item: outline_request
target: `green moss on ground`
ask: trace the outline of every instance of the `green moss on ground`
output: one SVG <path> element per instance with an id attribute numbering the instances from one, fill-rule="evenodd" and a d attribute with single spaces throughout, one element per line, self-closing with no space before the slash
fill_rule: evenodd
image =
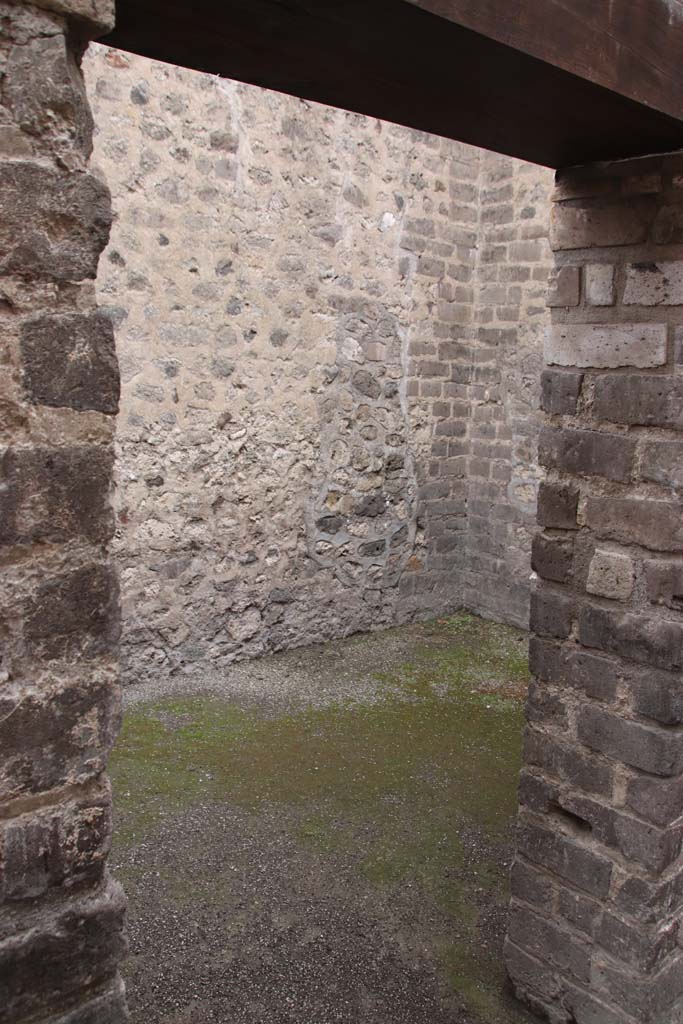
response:
<path id="1" fill-rule="evenodd" d="M 518 631 L 461 614 L 430 624 L 408 662 L 374 675 L 375 695 L 372 703 L 311 708 L 274 717 L 212 697 L 173 698 L 136 706 L 127 713 L 111 767 L 121 824 L 116 842 L 129 845 L 142 839 L 162 817 L 204 802 L 227 801 L 256 813 L 264 804 L 291 807 L 296 837 L 325 856 L 340 850 L 356 855 L 360 878 L 375 886 L 415 885 L 449 923 L 456 942 L 440 949 L 444 972 L 469 1008 L 489 1024 L 517 1019 L 502 997 L 502 967 L 478 952 L 482 901 L 503 907 L 507 900 L 507 881 L 500 854 L 515 814 L 523 716 L 521 697 L 527 680 L 526 650 Z"/>

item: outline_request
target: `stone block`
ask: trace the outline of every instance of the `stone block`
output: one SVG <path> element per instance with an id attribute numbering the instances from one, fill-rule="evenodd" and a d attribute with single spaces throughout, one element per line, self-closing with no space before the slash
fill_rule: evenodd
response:
<path id="1" fill-rule="evenodd" d="M 655 775 L 669 777 L 683 771 L 683 737 L 663 729 L 644 725 L 638 722 L 631 721 L 598 707 L 586 706 L 579 710 L 577 725 L 579 740 L 593 750 L 619 761 Z"/>
<path id="2" fill-rule="evenodd" d="M 683 991 L 683 973 L 680 968 L 680 958 L 676 957 L 671 959 L 657 974 L 645 974 L 627 967 L 620 968 L 611 960 L 605 958 L 596 964 L 594 981 L 602 989 L 609 1000 L 617 1005 L 628 1015 L 627 1020 L 631 1019 L 640 1024 L 678 1024 L 681 1016 L 673 1011 L 673 1004 L 680 996 Z"/>
<path id="3" fill-rule="evenodd" d="M 52 278 L 62 281 L 76 281 L 95 278 L 99 256 L 108 239 L 111 221 L 110 192 L 101 181 L 89 174 L 59 172 L 50 167 L 27 161 L 11 161 L 0 163 L 0 207 L 4 211 L 0 229 L 0 273 Z"/>
<path id="4" fill-rule="evenodd" d="M 126 902 L 121 889 L 115 882 L 109 882 L 106 888 L 94 895 L 76 900 L 39 918 L 28 932 L 11 937 L 0 945 L 0 1000 L 9 1021 L 44 1018 L 46 1007 L 68 1007 L 81 1002 L 84 990 L 95 990 L 106 985 L 111 990 L 116 974 L 116 966 L 126 949 L 123 933 L 123 920 Z"/>
<path id="5" fill-rule="evenodd" d="M 54 1021 L 54 1024 L 128 1024 L 129 1020 L 123 983 L 118 976 L 104 993 L 98 995 L 81 1006 L 68 1012 Z"/>
<path id="6" fill-rule="evenodd" d="M 533 680 L 529 684 L 526 706 L 527 721 L 534 723 L 544 723 L 557 726 L 563 729 L 567 728 L 569 723 L 566 703 L 556 694 L 549 691 L 546 686 Z"/>
<path id="7" fill-rule="evenodd" d="M 612 861 L 587 846 L 578 838 L 523 820 L 520 824 L 518 835 L 518 848 L 523 855 L 533 863 L 568 881 L 577 888 L 597 898 L 604 898 L 609 891 L 612 872 Z"/>
<path id="8" fill-rule="evenodd" d="M 38 150 L 47 150 L 52 154 L 59 154 L 67 163 L 70 152 L 76 151 L 86 161 L 92 148 L 92 117 L 79 70 L 63 34 L 34 38 L 25 44 L 12 46 L 5 70 L 3 101 L 11 112 L 14 122 L 28 135 L 34 137 Z"/>
<path id="9" fill-rule="evenodd" d="M 33 657 L 49 661 L 62 658 L 89 658 L 116 653 L 120 629 L 120 619 L 118 581 L 115 571 L 109 565 L 90 565 L 80 569 L 50 578 L 39 584 L 26 609 L 24 627 L 24 638 L 27 650 Z"/>
<path id="10" fill-rule="evenodd" d="M 550 963 L 556 968 L 580 981 L 589 982 L 590 976 L 591 952 L 587 942 L 558 925 L 558 923 L 519 905 L 515 905 L 511 913 L 508 934 L 511 941 L 534 956 Z"/>
<path id="11" fill-rule="evenodd" d="M 615 302 L 615 265 L 604 263 L 588 264 L 584 269 L 586 301 L 588 305 L 602 307 L 613 306 Z"/>
<path id="12" fill-rule="evenodd" d="M 561 638 L 566 638 L 570 633 L 574 611 L 574 602 L 572 598 L 563 594 L 558 594 L 541 587 L 531 594 L 530 627 L 532 631 L 540 635 Z"/>
<path id="13" fill-rule="evenodd" d="M 556 1001 L 559 993 L 559 984 L 556 972 L 547 967 L 544 963 L 529 955 L 507 938 L 504 951 L 506 967 L 517 996 L 528 1003 L 533 1003 L 540 1009 L 542 1005 L 547 1005 Z"/>
<path id="14" fill-rule="evenodd" d="M 556 204 L 552 209 L 550 227 L 550 244 L 553 251 L 584 249 L 596 247 L 634 245 L 646 241 L 657 214 L 657 203 L 654 198 L 644 197 L 631 200 L 628 204 L 607 204 L 600 201 L 584 200 L 577 202 Z"/>
<path id="15" fill-rule="evenodd" d="M 638 864 L 654 875 L 662 875 L 680 856 L 683 834 L 683 825 L 672 828 L 660 829 L 654 828 L 650 822 L 642 822 L 637 818 L 624 814 L 617 814 L 615 819 L 616 845 L 627 861 Z"/>
<path id="16" fill-rule="evenodd" d="M 537 505 L 537 520 L 539 524 L 548 528 L 578 530 L 577 515 L 579 493 L 578 489 L 565 485 L 556 484 L 543 481 L 539 487 Z"/>
<path id="17" fill-rule="evenodd" d="M 683 549 L 683 524 L 679 504 L 635 498 L 607 498 L 589 497 L 586 503 L 585 515 L 587 524 L 599 538 L 617 541 L 626 544 L 637 544 L 655 551 L 678 551 Z"/>
<path id="18" fill-rule="evenodd" d="M 611 796 L 613 784 L 613 768 L 603 759 L 598 759 L 587 753 L 583 753 L 576 743 L 570 744 L 563 744 L 547 732 L 528 726 L 524 735 L 524 763 L 541 768 L 559 780 L 564 780 L 584 792 L 609 797 Z"/>
<path id="19" fill-rule="evenodd" d="M 643 443 L 641 448 L 640 471 L 641 478 L 673 489 L 683 489 L 683 445 L 678 441 L 652 441 Z"/>
<path id="20" fill-rule="evenodd" d="M 679 671 L 683 666 L 683 623 L 679 622 L 606 609 L 593 605 L 584 605 L 579 616 L 579 639 L 582 644 L 620 655 L 633 661 L 669 671 Z"/>
<path id="21" fill-rule="evenodd" d="M 606 374 L 596 380 L 595 386 L 593 412 L 597 419 L 631 425 L 654 426 L 683 430 L 683 381 L 677 378 L 653 375 L 618 375 Z"/>
<path id="22" fill-rule="evenodd" d="M 683 780 L 679 777 L 665 779 L 644 775 L 637 775 L 630 779 L 627 789 L 626 806 L 640 816 L 662 827 L 672 824 L 683 816 Z"/>
<path id="23" fill-rule="evenodd" d="M 549 414 L 562 415 L 575 415 L 583 379 L 583 374 L 569 371 L 560 371 L 544 370 L 541 375 L 541 409 Z"/>
<path id="24" fill-rule="evenodd" d="M 93 884 L 101 878 L 111 839 L 111 796 L 108 786 L 101 786 L 91 794 L 55 807 L 42 808 L 0 824 L 0 899 L 15 900 L 32 899 L 45 893 L 51 887 L 65 885 L 69 887 L 85 883 Z"/>
<path id="25" fill-rule="evenodd" d="M 600 368 L 633 367 L 645 368 L 663 366 L 667 361 L 667 330 L 665 324 L 627 324 L 617 325 L 577 324 L 565 325 L 555 324 L 547 328 L 544 345 L 544 361 L 551 365 Z"/>
<path id="26" fill-rule="evenodd" d="M 75 32 L 84 38 L 94 39 L 110 31 L 115 25 L 115 0 L 32 0 L 33 5 L 56 13 L 66 18 L 71 24 Z"/>
<path id="27" fill-rule="evenodd" d="M 113 462 L 113 450 L 104 446 L 47 447 L 9 449 L 2 461 L 2 487 L 0 491 L 0 545 L 40 543 L 62 543 L 75 538 L 81 538 L 96 544 L 106 543 L 114 532 L 114 519 L 109 500 Z"/>
<path id="28" fill-rule="evenodd" d="M 625 287 L 623 299 L 623 305 L 660 306 L 658 305 L 675 306 L 683 305 L 683 261 L 632 263 L 626 267 Z"/>
<path id="29" fill-rule="evenodd" d="M 119 726 L 119 693 L 110 673 L 100 673 L 87 681 L 77 678 L 69 682 L 48 678 L 38 687 L 23 690 L 5 687 L 0 698 L 0 739 L 3 751 L 3 763 L 0 769 L 0 797 L 8 800 L 24 794 L 38 793 L 64 785 L 82 784 L 98 776 L 104 769 Z"/>
<path id="30" fill-rule="evenodd" d="M 531 562 L 532 568 L 542 578 L 562 583 L 568 581 L 572 574 L 573 548 L 573 538 L 569 538 L 537 534 L 533 537 Z"/>
<path id="31" fill-rule="evenodd" d="M 580 267 L 564 266 L 553 270 L 550 276 L 548 293 L 546 303 L 550 308 L 563 307 L 574 307 L 579 304 L 580 296 Z"/>
<path id="32" fill-rule="evenodd" d="M 604 549 L 597 549 L 591 561 L 586 588 L 589 593 L 621 601 L 626 601 L 633 591 L 635 579 L 634 565 L 632 559 L 627 555 Z"/>
<path id="33" fill-rule="evenodd" d="M 557 686 L 568 686 L 584 693 L 590 698 L 603 701 L 613 701 L 616 697 L 619 675 L 615 663 L 606 658 L 590 654 L 574 646 L 566 648 L 552 642 L 531 636 L 529 648 L 530 671 L 534 675 Z"/>
<path id="34" fill-rule="evenodd" d="M 594 934 L 601 907 L 597 901 L 566 888 L 562 887 L 559 891 L 558 902 L 558 912 L 561 918 L 568 922 L 572 927 L 590 937 Z"/>
<path id="35" fill-rule="evenodd" d="M 36 404 L 115 414 L 118 410 L 120 383 L 113 330 L 110 320 L 101 313 L 88 315 L 77 314 L 39 317 L 22 324 L 20 341 L 23 381 L 28 398 Z"/>
<path id="36" fill-rule="evenodd" d="M 647 560 L 643 563 L 645 574 L 648 598 L 654 604 L 662 605 L 673 610 L 683 611 L 683 559 L 657 561 Z"/>
<path id="37" fill-rule="evenodd" d="M 630 667 L 625 674 L 632 697 L 635 710 L 641 715 L 655 720 L 667 726 L 678 725 L 683 722 L 683 691 L 679 675 L 674 672 L 661 671 L 649 666 L 645 668 Z"/>
<path id="38" fill-rule="evenodd" d="M 596 431 L 565 428 L 561 429 L 547 427 L 542 430 L 539 437 L 539 462 L 543 467 L 577 475 L 596 476 L 620 482 L 628 482 L 632 477 L 636 447 L 635 440 L 619 435 Z"/>
<path id="39" fill-rule="evenodd" d="M 556 891 L 548 876 L 524 860 L 518 858 L 513 865 L 510 878 L 511 889 L 512 895 L 528 904 L 547 907 L 553 903 Z"/>
<path id="40" fill-rule="evenodd" d="M 672 952 L 676 942 L 676 929 L 666 929 L 655 936 L 650 930 L 635 926 L 611 913 L 605 913 L 602 918 L 598 938 L 599 943 L 615 958 L 643 972 L 651 972 Z"/>
<path id="41" fill-rule="evenodd" d="M 635 1023 L 633 1018 L 626 1018 L 622 1011 L 609 1006 L 595 994 L 569 984 L 563 987 L 563 1001 L 566 1008 L 572 1015 L 570 1019 L 579 1024 L 630 1024 Z"/>

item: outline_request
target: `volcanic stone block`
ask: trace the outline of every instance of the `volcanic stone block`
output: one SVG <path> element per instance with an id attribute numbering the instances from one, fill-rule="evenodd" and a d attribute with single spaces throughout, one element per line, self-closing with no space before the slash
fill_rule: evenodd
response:
<path id="1" fill-rule="evenodd" d="M 544 370 L 541 375 L 541 408 L 549 414 L 564 415 L 574 415 L 576 411 L 584 374 L 568 371 L 560 371 Z"/>
<path id="2" fill-rule="evenodd" d="M 564 266 L 555 269 L 550 278 L 548 294 L 546 302 L 547 306 L 552 308 L 559 307 L 573 307 L 579 305 L 580 293 L 580 267 Z"/>
<path id="3" fill-rule="evenodd" d="M 683 816 L 683 781 L 679 778 L 660 779 L 647 775 L 637 775 L 630 780 L 627 790 L 626 805 L 637 814 L 661 826 L 667 826 Z"/>
<path id="4" fill-rule="evenodd" d="M 60 173 L 50 167 L 26 161 L 12 161 L 0 163 L 0 207 L 3 211 L 0 227 L 0 273 L 52 278 L 65 281 L 95 278 L 99 256 L 108 239 L 111 220 L 110 198 L 108 188 L 92 175 L 80 173 Z"/>
<path id="5" fill-rule="evenodd" d="M 116 975 L 116 966 L 126 947 L 122 932 L 123 918 L 126 902 L 121 889 L 116 883 L 110 881 L 105 889 L 95 895 L 75 900 L 36 921 L 29 931 L 10 938 L 0 945 L 0 1002 L 9 1021 L 17 1021 L 38 1016 L 44 1006 L 68 1008 L 80 1001 L 83 991 L 103 986 Z"/>
<path id="6" fill-rule="evenodd" d="M 586 588 L 589 593 L 625 602 L 632 593 L 635 579 L 634 566 L 632 559 L 627 555 L 612 551 L 597 549 L 591 561 Z"/>
<path id="7" fill-rule="evenodd" d="M 546 731 L 542 731 L 528 726 L 524 735 L 524 763 L 541 768 L 557 779 L 565 780 L 583 792 L 610 797 L 613 786 L 613 769 L 603 759 L 599 760 L 583 750 L 574 743 L 561 743 Z"/>
<path id="8" fill-rule="evenodd" d="M 7 800 L 26 793 L 38 793 L 63 785 L 81 784 L 97 776 L 103 771 L 119 725 L 119 693 L 110 673 L 103 673 L 86 682 L 77 678 L 70 682 L 47 678 L 39 688 L 23 689 L 5 687 L 0 698 L 0 741 L 3 751 L 3 763 L 0 769 L 0 797 Z"/>
<path id="9" fill-rule="evenodd" d="M 646 240 L 657 213 L 657 202 L 653 197 L 631 199 L 628 205 L 607 203 L 597 200 L 586 200 L 556 204 L 551 212 L 550 243 L 553 251 L 568 250 L 607 246 L 621 246 L 638 244 Z"/>
<path id="10" fill-rule="evenodd" d="M 586 302 L 592 306 L 612 306 L 615 302 L 615 269 L 612 264 L 604 263 L 594 263 L 586 266 L 584 270 Z"/>
<path id="11" fill-rule="evenodd" d="M 123 982 L 117 977 L 104 993 L 98 996 L 55 1020 L 53 1024 L 127 1024 L 129 1018 L 126 1003 Z"/>
<path id="12" fill-rule="evenodd" d="M 683 690 L 680 677 L 676 672 L 659 671 L 651 667 L 639 668 L 631 666 L 625 674 L 633 697 L 634 707 L 639 714 L 653 719 L 665 725 L 680 725 L 683 721 Z"/>
<path id="13" fill-rule="evenodd" d="M 638 722 L 627 720 L 606 710 L 592 706 L 585 706 L 579 710 L 578 725 L 578 735 L 580 740 L 591 749 L 652 774 L 670 777 L 683 771 L 683 737 L 662 729 L 643 725 Z"/>
<path id="14" fill-rule="evenodd" d="M 532 631 L 542 635 L 563 638 L 567 637 L 570 631 L 574 612 L 574 603 L 573 599 L 562 594 L 552 592 L 544 588 L 540 588 L 531 594 L 531 606 L 530 621 Z"/>
<path id="15" fill-rule="evenodd" d="M 661 305 L 683 305 L 683 261 L 656 262 L 634 263 L 627 266 L 625 287 L 623 301 L 624 305 L 656 306 Z"/>
<path id="16" fill-rule="evenodd" d="M 607 951 L 625 963 L 630 963 L 636 968 L 649 972 L 655 968 L 672 952 L 676 942 L 676 930 L 672 929 L 665 931 L 653 939 L 648 930 L 635 926 L 607 912 L 602 918 L 599 933 L 599 942 Z"/>
<path id="17" fill-rule="evenodd" d="M 619 375 L 607 374 L 598 378 L 595 385 L 593 413 L 597 419 L 631 425 L 654 426 L 683 430 L 683 381 L 677 378 L 653 375 Z"/>
<path id="18" fill-rule="evenodd" d="M 683 489 L 683 445 L 678 441 L 653 441 L 644 443 L 641 448 L 640 473 L 642 479 L 676 489 Z"/>
<path id="19" fill-rule="evenodd" d="M 579 491 L 573 487 L 542 481 L 539 487 L 537 506 L 537 520 L 540 525 L 550 528 L 574 530 L 578 528 L 577 521 L 577 514 Z"/>
<path id="20" fill-rule="evenodd" d="M 665 364 L 667 356 L 666 347 L 667 335 L 666 324 L 650 324 L 597 325 L 583 324 L 562 325 L 554 324 L 547 329 L 544 348 L 545 361 L 552 365 L 601 368 L 634 367 L 657 367 Z"/>
<path id="21" fill-rule="evenodd" d="M 114 415 L 118 410 L 120 382 L 113 330 L 110 320 L 100 313 L 88 315 L 77 314 L 38 317 L 22 324 L 20 343 L 24 386 L 31 402 L 56 407 L 67 407 L 77 410 L 93 410 Z"/>
<path id="22" fill-rule="evenodd" d="M 32 0 L 35 6 L 58 13 L 73 22 L 73 27 L 77 33 L 85 38 L 92 39 L 104 34 L 113 28 L 115 21 L 115 0 Z"/>
<path id="23" fill-rule="evenodd" d="M 557 923 L 526 908 L 516 906 L 510 920 L 509 936 L 512 942 L 527 950 L 530 954 L 548 961 L 563 972 L 585 983 L 589 980 L 591 957 L 589 944 L 561 927 Z"/>
<path id="24" fill-rule="evenodd" d="M 537 637 L 531 637 L 529 647 L 530 671 L 539 678 L 560 686 L 569 686 L 584 693 L 590 698 L 609 702 L 616 698 L 619 675 L 616 664 L 609 659 L 591 654 L 573 646 L 567 648 Z"/>
<path id="25" fill-rule="evenodd" d="M 556 429 L 548 427 L 542 430 L 539 439 L 539 460 L 544 467 L 578 475 L 598 476 L 626 483 L 631 479 L 637 442 L 619 435 L 603 433 L 596 431 L 572 429 Z"/>
<path id="26" fill-rule="evenodd" d="M 531 562 L 533 570 L 546 579 L 558 582 L 565 582 L 571 577 L 573 556 L 573 538 L 568 538 L 538 534 L 533 537 Z"/>
<path id="27" fill-rule="evenodd" d="M 579 639 L 582 644 L 617 654 L 629 659 L 669 671 L 677 671 L 683 668 L 683 623 L 629 613 L 609 611 L 596 605 L 584 605 L 579 614 Z"/>
<path id="28" fill-rule="evenodd" d="M 91 565 L 57 576 L 40 584 L 27 606 L 24 630 L 24 637 L 28 651 L 37 658 L 48 660 L 63 658 L 89 658 L 116 652 L 120 628 L 120 613 L 118 603 L 118 581 L 115 571 L 108 565 Z"/>
<path id="29" fill-rule="evenodd" d="M 678 551 L 683 549 L 683 521 L 678 504 L 637 498 L 608 498 L 590 497 L 586 504 L 586 522 L 598 537 L 627 544 L 634 543 L 653 550 L 666 551 Z"/>
<path id="30" fill-rule="evenodd" d="M 59 543 L 74 538 L 83 538 L 93 543 L 105 543 L 113 535 L 114 519 L 109 500 L 113 459 L 112 449 L 102 446 L 48 447 L 9 449 L 2 461 L 3 486 L 0 490 L 0 545 L 41 542 Z"/>
<path id="31" fill-rule="evenodd" d="M 519 828 L 518 844 L 520 852 L 532 862 L 567 880 L 578 888 L 598 898 L 605 897 L 609 890 L 613 862 L 582 843 L 578 838 L 548 829 L 527 821 L 522 821 Z"/>
<path id="32" fill-rule="evenodd" d="M 559 996 L 559 984 L 556 972 L 522 950 L 507 937 L 505 944 L 505 962 L 517 996 L 537 1009 L 544 1007 L 549 1010 Z M 517 906 L 513 905 L 510 913 L 515 913 Z"/>
<path id="33" fill-rule="evenodd" d="M 683 559 L 654 561 L 648 560 L 643 563 L 646 579 L 648 598 L 654 604 L 660 604 L 674 610 L 683 611 Z"/>
<path id="34" fill-rule="evenodd" d="M 35 898 L 55 886 L 94 883 L 101 877 L 111 838 L 111 797 L 108 786 L 101 786 L 91 794 L 57 807 L 51 806 L 10 820 L 0 825 L 0 901 Z"/>
<path id="35" fill-rule="evenodd" d="M 92 148 L 92 117 L 79 71 L 62 34 L 32 39 L 27 44 L 12 47 L 5 70 L 4 105 L 9 108 L 16 124 L 25 132 L 38 139 L 41 146 L 60 153 L 75 148 L 86 160 Z"/>

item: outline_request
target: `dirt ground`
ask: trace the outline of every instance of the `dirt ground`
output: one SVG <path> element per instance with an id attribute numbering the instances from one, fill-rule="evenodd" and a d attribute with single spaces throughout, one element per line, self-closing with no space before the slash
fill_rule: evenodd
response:
<path id="1" fill-rule="evenodd" d="M 501 959 L 522 730 L 522 702 L 527 680 L 527 638 L 524 633 L 461 614 L 448 619 L 361 636 L 240 664 L 222 676 L 199 676 L 126 691 L 125 725 L 111 765 L 118 819 L 111 867 L 129 893 L 131 953 L 124 969 L 133 1024 L 521 1024 L 531 1020 L 509 994 Z"/>

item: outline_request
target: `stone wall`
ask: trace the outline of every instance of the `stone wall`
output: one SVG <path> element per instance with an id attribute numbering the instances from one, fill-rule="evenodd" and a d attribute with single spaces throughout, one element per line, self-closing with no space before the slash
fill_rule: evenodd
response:
<path id="1" fill-rule="evenodd" d="M 532 603 L 531 686 L 520 797 L 519 851 L 512 877 L 513 899 L 507 964 L 519 994 L 554 1022 L 584 1024 L 672 1024 L 683 1019 L 683 976 L 680 945 L 683 818 L 683 706 L 680 699 L 683 664 L 683 442 L 683 155 L 571 171 L 559 176 L 550 235 L 557 262 L 553 317 L 546 344 L 541 396 L 546 419 L 540 440 L 540 460 L 546 475 L 539 492 L 538 517 L 543 530 L 534 539 L 533 565 L 540 578 Z"/>
<path id="2" fill-rule="evenodd" d="M 97 126 L 95 158 L 112 188 L 116 218 L 98 281 L 100 299 L 114 322 L 124 384 L 118 438 L 117 553 L 121 569 L 126 674 L 130 680 L 208 662 L 218 668 L 234 659 L 443 613 L 467 604 L 484 614 L 521 624 L 528 620 L 529 555 L 536 481 L 535 421 L 546 267 L 542 239 L 549 172 L 415 131 L 94 46 L 86 58 L 86 75 Z"/>
<path id="3" fill-rule="evenodd" d="M 114 523 L 109 501 L 119 383 L 111 324 L 96 310 L 94 280 L 111 221 L 110 198 L 105 184 L 88 170 L 92 123 L 79 68 L 84 39 L 111 24 L 113 5 L 99 0 L 75 2 L 52 0 L 46 7 L 0 3 L 0 211 L 0 318 L 2 322 L 0 420 L 3 450 L 0 490 L 0 559 L 2 563 L 0 701 L 0 1016 L 5 1021 L 117 1024 L 125 1019 L 125 1004 L 116 966 L 125 948 L 122 925 L 125 902 L 120 887 L 107 876 L 106 861 L 111 835 L 111 793 L 104 769 L 120 721 L 117 654 L 119 623 L 118 588 L 107 550 Z"/>
<path id="4" fill-rule="evenodd" d="M 474 315 L 477 328 L 473 343 L 473 366 L 470 390 L 470 456 L 468 464 L 468 522 L 464 606 L 488 618 L 528 627 L 531 542 L 535 531 L 536 497 L 539 477 L 538 450 L 540 387 L 543 339 L 550 318 L 546 303 L 552 259 L 547 235 L 553 177 L 551 170 L 491 153 L 482 153 L 480 176 L 480 209 L 478 233 L 477 290 Z"/>

